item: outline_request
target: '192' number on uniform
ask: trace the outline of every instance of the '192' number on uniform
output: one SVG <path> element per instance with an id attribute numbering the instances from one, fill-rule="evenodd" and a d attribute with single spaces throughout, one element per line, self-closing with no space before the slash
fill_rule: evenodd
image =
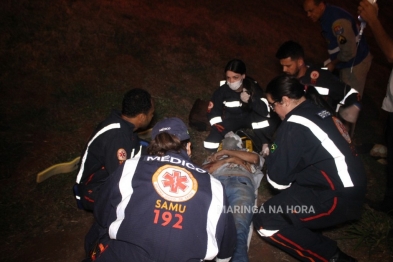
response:
<path id="1" fill-rule="evenodd" d="M 160 216 L 163 221 L 164 222 L 160 224 L 163 226 L 166 226 L 171 222 L 173 217 L 171 213 L 167 211 L 163 212 L 161 216 L 160 215 L 160 211 L 162 210 L 156 210 L 158 209 L 154 210 L 155 215 L 154 222 L 156 224 L 159 222 Z M 177 218 L 177 222 L 172 226 L 173 228 L 182 229 L 182 225 L 181 224 L 183 220 L 183 218 L 181 214 L 175 214 L 174 217 Z"/>

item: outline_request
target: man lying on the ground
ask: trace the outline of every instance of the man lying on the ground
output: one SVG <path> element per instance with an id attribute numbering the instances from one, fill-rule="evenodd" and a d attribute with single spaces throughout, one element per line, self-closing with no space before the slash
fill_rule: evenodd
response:
<path id="1" fill-rule="evenodd" d="M 260 155 L 254 152 L 249 152 L 243 146 L 242 139 L 237 135 L 232 132 L 228 132 L 222 142 L 222 150 L 219 151 L 208 157 L 202 167 L 224 184 L 226 194 L 228 198 L 229 206 L 225 208 L 224 212 L 229 212 L 233 213 L 236 226 L 237 236 L 237 243 L 235 252 L 232 257 L 232 261 L 249 261 L 247 253 L 248 249 L 247 245 L 249 232 L 253 214 L 253 210 L 257 191 L 264 174 L 262 173 L 261 169 L 264 163 L 264 158 Z"/>

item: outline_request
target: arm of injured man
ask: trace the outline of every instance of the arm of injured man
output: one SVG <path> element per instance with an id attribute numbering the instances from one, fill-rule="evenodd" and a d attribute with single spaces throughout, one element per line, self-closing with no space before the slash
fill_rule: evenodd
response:
<path id="1" fill-rule="evenodd" d="M 218 159 L 225 155 L 229 156 L 230 157 L 236 157 L 251 164 L 253 164 L 259 166 L 260 164 L 260 155 L 254 152 L 251 152 L 239 150 L 228 150 L 224 149 L 214 154 L 216 160 L 217 159 Z"/>
<path id="2" fill-rule="evenodd" d="M 243 167 L 246 169 L 250 172 L 251 172 L 251 163 L 240 158 L 235 156 L 229 156 L 222 159 L 215 161 L 209 162 L 203 165 L 202 164 L 202 168 L 206 170 L 211 174 L 213 173 L 222 166 L 226 164 L 235 164 Z"/>

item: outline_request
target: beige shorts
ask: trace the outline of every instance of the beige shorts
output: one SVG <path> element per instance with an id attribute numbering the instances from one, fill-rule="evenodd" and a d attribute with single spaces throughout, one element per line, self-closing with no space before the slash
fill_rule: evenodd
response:
<path id="1" fill-rule="evenodd" d="M 363 96 L 363 92 L 364 90 L 367 77 L 367 74 L 370 68 L 373 56 L 369 53 L 364 60 L 360 63 L 353 67 L 352 71 L 351 73 L 351 68 L 345 68 L 340 70 L 340 77 L 341 81 L 342 81 L 358 91 L 361 97 Z"/>

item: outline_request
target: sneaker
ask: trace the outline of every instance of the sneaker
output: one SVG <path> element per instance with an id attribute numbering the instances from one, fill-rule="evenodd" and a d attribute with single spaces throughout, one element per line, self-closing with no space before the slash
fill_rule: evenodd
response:
<path id="1" fill-rule="evenodd" d="M 338 248 L 335 254 L 329 260 L 329 262 L 356 262 L 358 261 L 354 258 L 348 255 L 343 252 Z"/>

